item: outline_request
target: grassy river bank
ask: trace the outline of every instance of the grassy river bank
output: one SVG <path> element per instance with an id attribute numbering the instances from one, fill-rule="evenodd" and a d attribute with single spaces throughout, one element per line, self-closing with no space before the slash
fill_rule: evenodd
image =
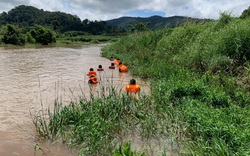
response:
<path id="1" fill-rule="evenodd" d="M 128 64 L 131 74 L 151 80 L 151 95 L 141 95 L 139 99 L 134 99 L 122 94 L 111 85 L 102 87 L 106 94 L 101 94 L 97 97 L 93 96 L 89 99 L 79 97 L 79 102 L 73 102 L 66 106 L 62 107 L 59 102 L 55 101 L 55 110 L 48 113 L 48 118 L 41 115 L 34 116 L 34 123 L 40 138 L 49 139 L 61 139 L 70 146 L 79 148 L 79 155 L 133 155 L 152 155 L 150 148 L 143 148 L 139 150 L 129 146 L 131 136 L 135 136 L 148 143 L 157 142 L 158 155 L 250 155 L 250 113 L 249 108 L 250 98 L 249 94 L 250 46 L 250 20 L 233 18 L 227 15 L 222 15 L 219 20 L 203 24 L 187 24 L 182 27 L 172 29 L 166 28 L 159 31 L 138 33 L 129 35 L 120 39 L 116 42 L 107 46 L 102 49 L 102 56 L 120 58 L 124 64 Z"/>

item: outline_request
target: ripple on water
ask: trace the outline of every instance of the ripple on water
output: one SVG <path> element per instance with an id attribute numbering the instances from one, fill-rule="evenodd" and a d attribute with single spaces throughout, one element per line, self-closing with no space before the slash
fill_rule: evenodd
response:
<path id="1" fill-rule="evenodd" d="M 124 85 L 132 78 L 130 74 L 119 74 L 118 70 L 109 70 L 108 68 L 111 62 L 108 59 L 100 57 L 100 50 L 102 46 L 98 45 L 96 46 L 85 46 L 74 48 L 53 48 L 21 49 L 17 48 L 13 49 L 9 48 L 8 49 L 0 48 L 0 73 L 1 71 L 0 80 L 1 81 L 0 92 L 0 155 L 34 155 L 34 144 L 36 143 L 34 137 L 34 131 L 29 132 L 29 130 L 34 128 L 30 114 L 34 114 L 37 110 L 41 109 L 42 104 L 45 108 L 53 106 L 55 98 L 60 96 L 63 103 L 66 105 L 72 100 L 77 99 L 84 92 L 85 96 L 88 96 L 90 89 L 87 83 L 88 79 L 87 75 L 89 68 L 93 68 L 96 70 L 99 64 L 101 64 L 105 71 L 102 73 L 97 73 L 102 80 L 104 85 L 112 83 L 123 90 Z M 62 156 L 75 155 L 63 145 L 59 144 L 52 144 L 46 143 L 41 145 L 49 149 L 49 152 L 46 152 L 46 156 L 58 155 Z M 142 84 L 142 90 L 147 90 L 147 85 L 143 86 L 143 81 L 137 79 L 138 83 Z"/>

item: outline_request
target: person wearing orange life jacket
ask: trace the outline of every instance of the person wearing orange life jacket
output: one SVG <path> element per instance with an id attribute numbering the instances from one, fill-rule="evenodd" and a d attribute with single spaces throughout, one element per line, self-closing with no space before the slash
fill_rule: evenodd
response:
<path id="1" fill-rule="evenodd" d="M 129 84 L 126 85 L 126 88 L 127 94 L 131 93 L 129 94 L 134 93 L 139 93 L 140 91 L 140 87 L 137 83 L 136 85 L 136 80 L 135 79 L 131 79 Z"/>
<path id="2" fill-rule="evenodd" d="M 128 71 L 128 67 L 122 64 L 122 62 L 120 62 L 118 68 L 119 66 L 119 72 L 127 72 Z"/>
<path id="3" fill-rule="evenodd" d="M 111 63 L 110 67 L 109 65 L 109 69 L 115 69 L 115 67 L 114 63 Z"/>
<path id="4" fill-rule="evenodd" d="M 91 76 L 90 74 L 90 78 L 88 82 L 90 84 L 97 84 L 98 82 L 97 77 L 96 79 L 96 75 L 92 74 Z"/>
<path id="5" fill-rule="evenodd" d="M 121 61 L 119 60 L 121 59 L 115 59 L 117 60 L 113 63 L 118 66 Z"/>
<path id="6" fill-rule="evenodd" d="M 102 65 L 99 65 L 97 69 L 97 71 L 104 71 L 104 68 L 103 70 Z"/>
<path id="7" fill-rule="evenodd" d="M 90 68 L 90 69 L 87 75 L 90 77 L 91 75 L 95 75 L 96 76 L 97 75 L 93 68 Z"/>

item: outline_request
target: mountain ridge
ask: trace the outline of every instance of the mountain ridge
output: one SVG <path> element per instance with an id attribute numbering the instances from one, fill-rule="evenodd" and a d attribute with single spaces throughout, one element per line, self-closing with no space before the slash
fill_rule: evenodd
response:
<path id="1" fill-rule="evenodd" d="M 200 19 L 183 16 L 179 16 L 163 17 L 158 15 L 154 15 L 149 17 L 137 17 L 123 16 L 115 19 L 99 21 L 91 21 L 86 18 L 85 20 L 81 20 L 78 16 L 58 11 L 51 12 L 49 11 L 44 11 L 43 9 L 39 9 L 33 6 L 19 5 L 12 9 L 7 12 L 2 12 L 0 15 L 0 25 L 4 25 L 8 23 L 11 24 L 16 24 L 25 27 L 31 27 L 37 24 L 45 26 L 49 26 L 55 30 L 58 30 L 62 32 L 71 31 L 85 31 L 89 32 L 93 34 L 110 33 L 112 31 L 119 32 L 126 31 L 130 31 L 130 26 L 140 23 L 147 25 L 148 29 L 152 30 L 156 30 L 166 26 L 172 28 L 177 27 L 182 25 L 186 22 L 205 22 L 209 20 L 205 19 Z"/>
<path id="2" fill-rule="evenodd" d="M 148 27 L 153 30 L 154 30 L 167 26 L 172 28 L 177 27 L 181 25 L 186 22 L 196 22 L 194 23 L 200 22 L 204 22 L 211 21 L 211 19 L 203 19 L 193 18 L 185 16 L 176 16 L 164 17 L 157 15 L 152 15 L 154 16 L 146 17 L 135 17 L 125 16 L 114 19 L 104 21 L 108 24 L 112 26 L 117 26 L 122 28 L 127 29 L 129 25 L 133 25 L 139 22 L 148 24 Z"/>

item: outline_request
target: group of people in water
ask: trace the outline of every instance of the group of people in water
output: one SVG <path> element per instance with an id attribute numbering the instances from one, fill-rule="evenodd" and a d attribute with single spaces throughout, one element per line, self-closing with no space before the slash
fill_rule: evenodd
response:
<path id="1" fill-rule="evenodd" d="M 112 57 L 110 57 L 111 65 L 110 64 L 109 69 L 115 69 L 117 65 L 119 72 L 124 73 L 124 72 L 128 72 L 128 67 L 123 64 L 119 58 L 115 59 Z M 139 93 L 140 91 L 140 86 L 137 84 L 135 79 L 131 79 L 129 84 L 126 85 L 126 90 L 127 94 L 132 93 L 130 94 L 135 93 Z M 97 84 L 98 82 L 97 76 L 97 72 L 92 68 L 90 68 L 88 73 L 87 75 L 89 78 L 88 83 L 91 84 Z M 103 65 L 99 65 L 97 69 L 97 71 L 104 71 L 103 67 L 101 66 Z"/>

